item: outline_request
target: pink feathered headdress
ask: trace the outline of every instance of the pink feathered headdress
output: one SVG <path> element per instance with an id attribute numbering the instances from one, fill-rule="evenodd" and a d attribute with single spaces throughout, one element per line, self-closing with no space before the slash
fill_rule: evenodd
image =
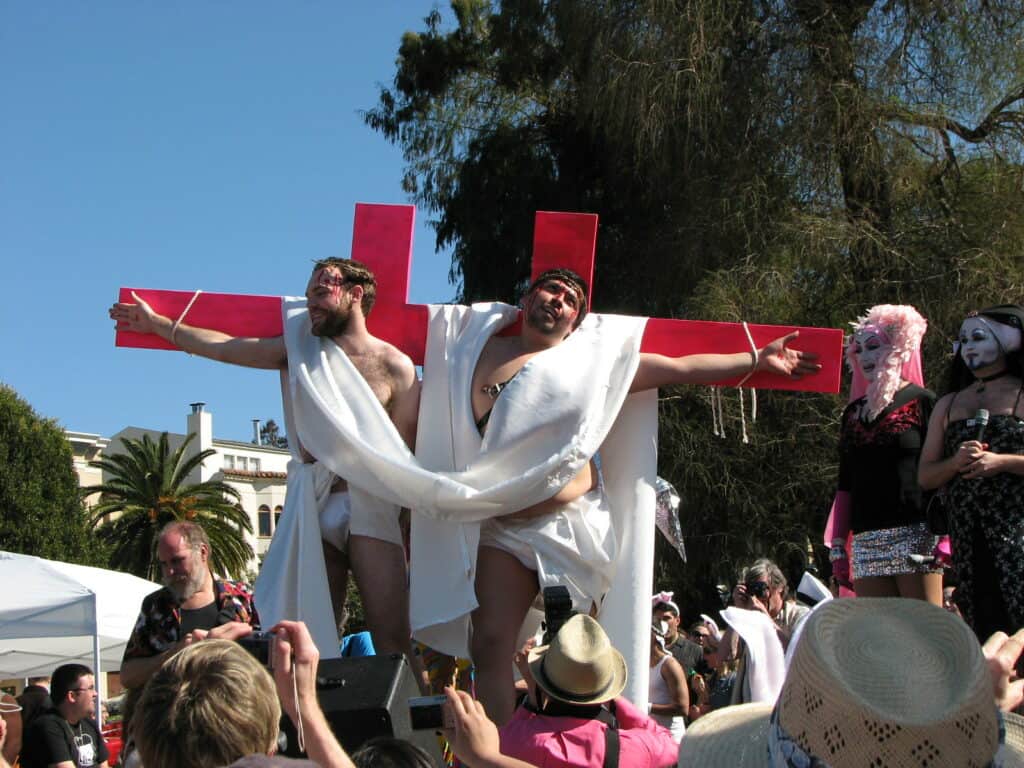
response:
<path id="1" fill-rule="evenodd" d="M 854 342 L 852 334 L 847 344 L 845 352 L 846 362 L 852 373 L 850 403 L 867 395 L 867 412 L 869 419 L 874 420 L 882 410 L 890 404 L 903 379 L 923 387 L 923 375 L 920 352 L 920 345 L 928 323 L 913 306 L 884 304 L 871 307 L 866 315 L 851 324 L 855 332 L 874 331 L 893 346 L 893 350 L 885 359 L 874 381 L 870 383 L 865 379 L 853 353 Z"/>

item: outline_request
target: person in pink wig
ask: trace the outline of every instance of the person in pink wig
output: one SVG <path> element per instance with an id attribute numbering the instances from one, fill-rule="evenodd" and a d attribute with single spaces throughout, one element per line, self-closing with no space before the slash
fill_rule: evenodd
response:
<path id="1" fill-rule="evenodd" d="M 917 481 L 918 462 L 935 396 L 923 386 L 920 345 L 928 323 L 912 306 L 883 304 L 872 307 L 865 316 L 857 320 L 846 347 L 846 361 L 852 373 L 850 399 L 840 423 L 838 488 L 825 533 L 825 543 L 830 546 L 833 573 L 842 586 L 851 587 L 858 597 L 912 597 L 942 605 L 942 569 L 930 560 L 938 538 L 927 529 L 923 493 Z"/>

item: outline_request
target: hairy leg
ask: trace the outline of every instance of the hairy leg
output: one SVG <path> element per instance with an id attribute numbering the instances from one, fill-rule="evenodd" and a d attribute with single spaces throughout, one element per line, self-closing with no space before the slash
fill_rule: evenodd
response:
<path id="1" fill-rule="evenodd" d="M 359 589 L 368 626 L 378 654 L 402 653 L 412 660 L 411 633 L 409 619 L 409 597 L 406 559 L 401 546 L 379 539 L 351 534 L 349 541 L 349 554 L 352 570 Z"/>
<path id="2" fill-rule="evenodd" d="M 475 589 L 479 605 L 472 615 L 471 655 L 477 674 L 476 684 L 478 696 L 492 720 L 500 726 L 512 717 L 514 704 L 514 689 L 512 665 L 517 635 L 529 608 L 539 590 L 537 574 L 524 566 L 517 558 L 505 551 L 482 545 L 478 550 Z"/>
<path id="3" fill-rule="evenodd" d="M 343 632 L 346 612 L 345 605 L 349 571 L 349 560 L 345 553 L 338 549 L 326 540 L 322 540 L 324 558 L 332 606 L 339 635 Z"/>
<path id="4" fill-rule="evenodd" d="M 854 580 L 854 590 L 857 597 L 897 597 L 901 595 L 895 577 L 885 576 L 876 576 L 874 577 L 866 577 Z"/>
<path id="5" fill-rule="evenodd" d="M 942 607 L 942 573 L 934 574 L 905 574 L 896 577 L 900 596 L 925 600 L 937 606 Z"/>

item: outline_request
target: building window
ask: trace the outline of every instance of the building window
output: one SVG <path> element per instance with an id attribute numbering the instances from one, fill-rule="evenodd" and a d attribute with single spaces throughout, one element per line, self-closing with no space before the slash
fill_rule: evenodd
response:
<path id="1" fill-rule="evenodd" d="M 236 468 L 241 471 L 248 471 L 248 462 L 246 457 L 242 456 L 238 456 L 236 459 Z"/>
<path id="2" fill-rule="evenodd" d="M 226 454 L 223 457 L 223 468 L 226 469 L 231 470 L 235 468 L 235 456 Z"/>
<path id="3" fill-rule="evenodd" d="M 256 458 L 249 458 L 249 467 L 250 471 L 255 472 L 260 472 L 260 459 Z"/>
<path id="4" fill-rule="evenodd" d="M 274 526 L 275 531 L 279 523 L 280 518 L 283 511 L 282 506 L 279 505 L 274 508 Z"/>
<path id="5" fill-rule="evenodd" d="M 258 535 L 261 537 L 269 537 L 272 535 L 271 524 L 271 517 L 270 508 L 266 505 L 261 505 L 258 509 Z"/>

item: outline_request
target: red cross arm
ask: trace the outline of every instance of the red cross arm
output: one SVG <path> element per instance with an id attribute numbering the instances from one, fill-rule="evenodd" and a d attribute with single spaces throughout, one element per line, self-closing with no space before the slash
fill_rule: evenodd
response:
<path id="1" fill-rule="evenodd" d="M 404 351 L 417 365 L 423 362 L 428 318 L 426 305 L 408 304 L 414 216 L 414 206 L 357 204 L 351 257 L 368 265 L 378 277 L 377 300 L 366 322 L 370 332 Z M 598 216 L 591 214 L 538 212 L 535 227 L 532 273 L 534 278 L 551 267 L 569 267 L 592 284 Z M 233 336 L 268 337 L 282 335 L 281 298 L 215 293 L 199 293 L 184 319 L 187 324 L 221 331 Z M 792 347 L 816 353 L 823 368 L 818 374 L 795 381 L 768 374 L 758 374 L 746 382 L 752 387 L 827 392 L 839 391 L 842 354 L 842 332 L 836 329 L 802 328 L 787 326 L 749 325 L 751 334 L 757 347 L 796 329 L 801 334 Z M 711 352 L 747 351 L 751 347 L 741 324 L 653 318 L 648 321 L 641 350 L 673 356 Z M 131 303 L 133 290 L 159 313 L 177 319 L 193 298 L 194 292 L 122 288 L 118 300 Z M 116 346 L 158 349 L 176 348 L 157 336 L 117 331 Z M 720 383 L 736 384 L 738 378 Z"/>

